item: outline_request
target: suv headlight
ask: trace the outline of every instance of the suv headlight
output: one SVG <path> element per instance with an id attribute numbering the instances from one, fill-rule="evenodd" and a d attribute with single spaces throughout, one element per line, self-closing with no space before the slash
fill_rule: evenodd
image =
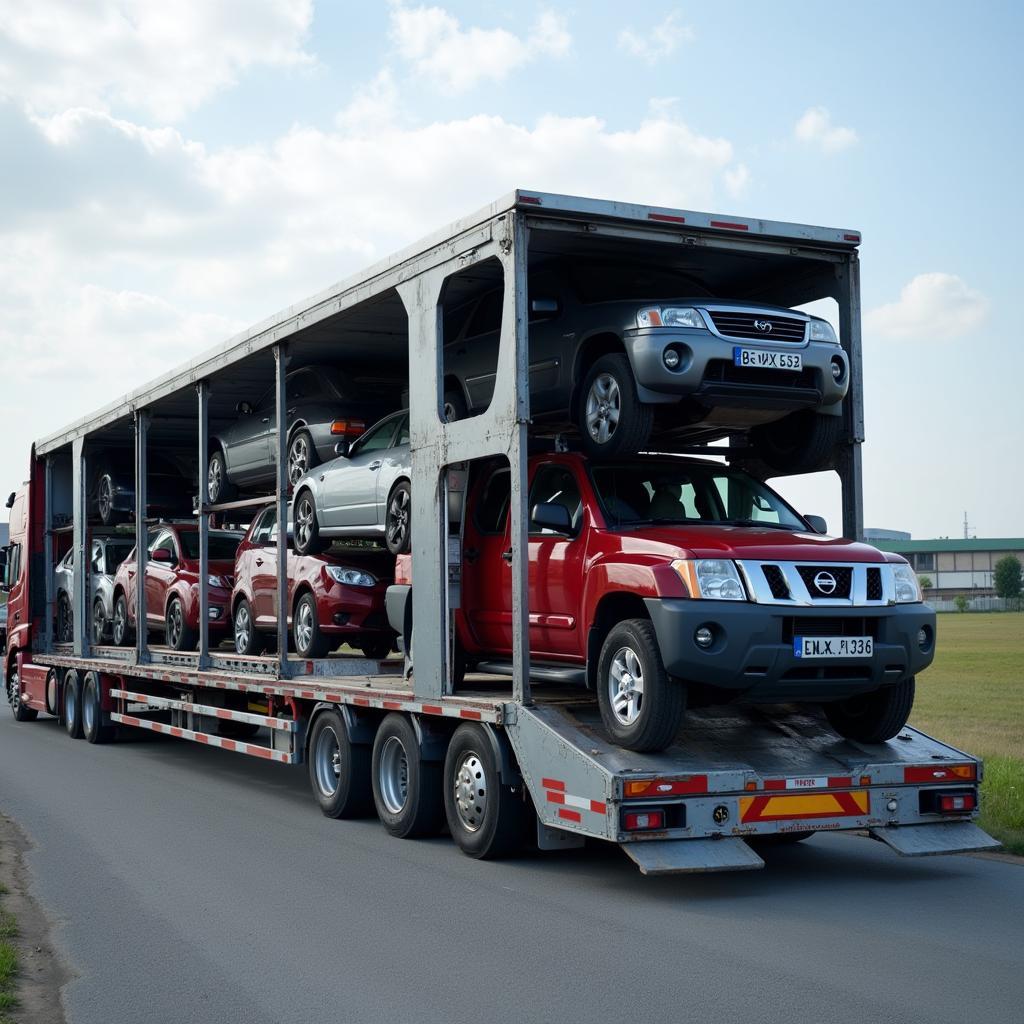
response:
<path id="1" fill-rule="evenodd" d="M 726 559 L 680 559 L 672 562 L 672 566 L 685 583 L 692 598 L 743 601 L 747 599 L 745 590 L 734 563 Z"/>
<path id="2" fill-rule="evenodd" d="M 377 581 L 373 575 L 357 569 L 330 565 L 325 567 L 328 574 L 334 581 L 345 585 L 361 587 L 373 587 Z"/>
<path id="3" fill-rule="evenodd" d="M 894 568 L 895 599 L 897 603 L 909 603 L 920 602 L 924 599 L 917 576 L 909 564 L 896 564 Z"/>
<path id="4" fill-rule="evenodd" d="M 216 588 L 226 589 L 230 590 L 232 587 L 232 583 L 228 577 L 216 575 L 208 575 L 208 586 Z"/>
<path id="5" fill-rule="evenodd" d="M 638 328 L 659 327 L 680 327 L 700 329 L 706 329 L 706 325 L 702 316 L 697 309 L 686 307 L 648 307 L 637 311 L 637 324 Z"/>
<path id="6" fill-rule="evenodd" d="M 810 320 L 809 340 L 837 344 L 839 343 L 835 330 L 828 321 L 817 319 Z"/>

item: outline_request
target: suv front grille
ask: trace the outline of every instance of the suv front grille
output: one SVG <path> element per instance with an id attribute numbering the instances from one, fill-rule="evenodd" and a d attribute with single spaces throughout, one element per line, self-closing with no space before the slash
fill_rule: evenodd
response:
<path id="1" fill-rule="evenodd" d="M 806 617 L 794 616 L 783 619 L 783 642 L 790 643 L 796 636 L 821 637 L 827 636 L 862 637 L 870 637 L 876 639 L 878 619 L 859 617 Z"/>
<path id="2" fill-rule="evenodd" d="M 778 565 L 766 564 L 761 566 L 773 597 L 778 600 L 782 600 L 789 599 L 791 595 L 784 574 Z"/>
<path id="3" fill-rule="evenodd" d="M 831 605 L 851 607 L 870 606 L 877 607 L 895 603 L 895 590 L 892 567 L 886 564 L 842 563 L 814 563 L 779 560 L 742 559 L 738 561 L 750 599 L 760 604 L 775 605 L 791 605 L 820 608 Z"/>
<path id="4" fill-rule="evenodd" d="M 742 311 L 707 310 L 708 314 L 718 332 L 725 336 L 769 342 L 804 342 L 807 321 L 771 313 L 764 313 L 754 310 L 748 312 Z M 768 325 L 768 329 L 758 328 L 755 324 Z"/>
<path id="5" fill-rule="evenodd" d="M 735 366 L 735 364 L 726 360 L 713 359 L 708 361 L 703 380 L 707 382 L 720 382 L 761 387 L 768 386 L 780 386 L 813 389 L 817 387 L 817 370 L 807 367 L 798 371 Z"/>
<path id="6" fill-rule="evenodd" d="M 866 596 L 868 601 L 878 601 L 883 599 L 883 589 L 881 571 L 878 567 L 867 568 L 866 579 Z"/>
<path id="7" fill-rule="evenodd" d="M 841 599 L 850 597 L 852 578 L 852 571 L 849 567 L 839 566 L 810 566 L 800 565 L 798 571 L 812 599 Z M 834 587 L 829 585 L 830 580 L 834 582 Z"/>

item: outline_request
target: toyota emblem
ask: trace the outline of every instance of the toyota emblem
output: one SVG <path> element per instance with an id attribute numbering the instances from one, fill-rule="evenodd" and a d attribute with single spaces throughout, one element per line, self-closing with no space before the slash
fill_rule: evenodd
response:
<path id="1" fill-rule="evenodd" d="M 754 319 L 754 326 L 757 331 L 764 333 L 770 333 L 772 330 L 772 325 L 770 321 L 764 320 L 758 320 Z"/>
<path id="2" fill-rule="evenodd" d="M 822 571 L 815 575 L 813 582 L 819 592 L 826 595 L 831 594 L 835 591 L 837 584 L 835 577 L 830 572 Z"/>

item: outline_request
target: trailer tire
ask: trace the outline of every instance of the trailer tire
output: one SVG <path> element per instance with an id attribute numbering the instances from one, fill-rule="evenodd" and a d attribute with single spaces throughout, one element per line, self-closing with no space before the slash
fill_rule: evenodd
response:
<path id="1" fill-rule="evenodd" d="M 598 662 L 597 685 L 599 709 L 606 729 L 613 742 L 632 751 L 647 752 L 662 750 L 670 744 L 681 726 L 685 714 L 686 692 L 684 682 L 669 676 L 663 665 L 653 624 L 647 619 L 629 619 L 618 623 L 609 632 L 602 646 Z"/>
<path id="2" fill-rule="evenodd" d="M 198 636 L 197 631 L 188 624 L 183 603 L 178 596 L 174 596 L 169 603 L 165 615 L 165 638 L 167 646 L 177 652 L 191 651 L 195 649 Z"/>
<path id="3" fill-rule="evenodd" d="M 760 459 L 776 471 L 791 474 L 815 472 L 829 467 L 834 449 L 840 438 L 843 424 L 842 417 L 822 414 L 811 410 L 802 410 L 750 430 L 750 441 Z"/>
<path id="4" fill-rule="evenodd" d="M 19 670 L 16 657 L 11 660 L 7 675 L 7 690 L 8 698 L 14 719 L 18 722 L 28 722 L 36 720 L 38 713 L 35 709 L 26 707 L 22 699 L 22 694 Z"/>
<path id="5" fill-rule="evenodd" d="M 320 553 L 327 546 L 320 536 L 315 503 L 313 496 L 309 491 L 304 489 L 294 499 L 294 542 L 296 552 L 300 555 L 311 555 Z"/>
<path id="6" fill-rule="evenodd" d="M 457 728 L 449 745 L 444 766 L 444 794 L 446 818 L 452 838 L 464 853 L 478 859 L 496 859 L 507 856 L 517 850 L 525 833 L 526 807 L 521 789 L 503 784 L 491 737 L 487 735 L 487 727 L 476 723 L 464 723 Z"/>
<path id="7" fill-rule="evenodd" d="M 65 675 L 62 699 L 62 706 L 65 728 L 69 736 L 73 739 L 79 739 L 83 738 L 82 717 L 82 704 L 81 681 L 78 671 L 70 668 Z"/>
<path id="8" fill-rule="evenodd" d="M 441 762 L 423 760 L 415 730 L 407 717 L 397 713 L 389 713 L 378 728 L 373 746 L 371 775 L 374 804 L 379 818 L 390 835 L 400 838 L 412 838 L 435 834 L 439 830 L 444 819 L 443 766 Z"/>
<path id="9" fill-rule="evenodd" d="M 832 728 L 842 737 L 863 743 L 875 743 L 884 742 L 896 736 L 905 726 L 912 709 L 915 695 L 915 681 L 913 677 L 899 683 L 841 701 L 824 704 L 825 714 Z"/>
<path id="10" fill-rule="evenodd" d="M 315 659 L 325 657 L 331 648 L 330 638 L 320 629 L 316 598 L 311 591 L 303 593 L 296 604 L 293 616 L 293 626 L 292 630 L 296 651 L 303 658 Z"/>
<path id="11" fill-rule="evenodd" d="M 99 674 L 91 671 L 85 674 L 82 685 L 81 706 L 82 731 L 85 739 L 91 744 L 101 744 L 110 742 L 114 737 L 116 727 L 104 723 L 104 713 L 102 709 L 102 694 Z"/>
<path id="12" fill-rule="evenodd" d="M 322 813 L 329 818 L 354 818 L 368 815 L 373 806 L 370 776 L 371 755 L 369 746 L 352 744 L 344 716 L 334 708 L 319 713 L 314 722 L 308 745 L 308 772 L 312 791 Z"/>
<path id="13" fill-rule="evenodd" d="M 115 646 L 129 646 L 132 639 L 132 633 L 129 623 L 127 598 L 123 592 L 118 594 L 115 600 L 114 613 L 112 628 L 112 638 Z"/>
<path id="14" fill-rule="evenodd" d="M 620 352 L 613 352 L 600 357 L 588 371 L 578 392 L 576 420 L 584 453 L 593 458 L 606 458 L 632 454 L 642 449 L 649 440 L 654 420 L 654 408 L 640 400 L 631 366 L 626 355 Z M 601 434 L 607 431 L 609 420 L 613 415 L 614 422 L 602 441 Z"/>
<path id="15" fill-rule="evenodd" d="M 50 669 L 47 675 L 45 696 L 46 710 L 48 714 L 55 717 L 59 716 L 58 701 L 59 684 L 58 677 L 58 672 L 54 669 Z"/>
<path id="16" fill-rule="evenodd" d="M 389 553 L 395 556 L 408 553 L 411 546 L 411 487 L 409 481 L 401 480 L 394 487 L 388 497 L 385 512 L 385 542 Z"/>

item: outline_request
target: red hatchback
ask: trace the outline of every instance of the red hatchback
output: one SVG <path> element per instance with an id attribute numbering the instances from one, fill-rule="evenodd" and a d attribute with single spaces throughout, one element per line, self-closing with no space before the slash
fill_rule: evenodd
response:
<path id="1" fill-rule="evenodd" d="M 165 524 L 150 529 L 145 589 L 147 628 L 164 630 L 167 645 L 177 651 L 194 650 L 197 644 L 199 628 L 199 534 L 197 524 Z M 236 553 L 243 534 L 221 530 L 210 530 L 209 535 L 209 631 L 211 644 L 219 643 L 226 633 L 230 621 L 228 613 Z M 135 603 L 137 568 L 135 549 L 117 569 L 114 584 L 114 603 L 113 638 L 116 645 L 127 645 L 135 628 Z"/>
<path id="2" fill-rule="evenodd" d="M 288 625 L 292 632 L 297 653 L 306 658 L 321 657 L 342 641 L 361 649 L 368 658 L 384 659 L 394 647 L 395 635 L 386 622 L 385 593 L 392 581 L 394 560 L 383 552 L 365 551 L 328 551 L 315 555 L 299 555 L 288 548 Z M 248 655 L 260 653 L 277 631 L 277 531 L 276 508 L 272 506 L 262 511 L 254 520 L 239 547 L 235 564 L 235 583 L 230 602 L 236 652 Z"/>

